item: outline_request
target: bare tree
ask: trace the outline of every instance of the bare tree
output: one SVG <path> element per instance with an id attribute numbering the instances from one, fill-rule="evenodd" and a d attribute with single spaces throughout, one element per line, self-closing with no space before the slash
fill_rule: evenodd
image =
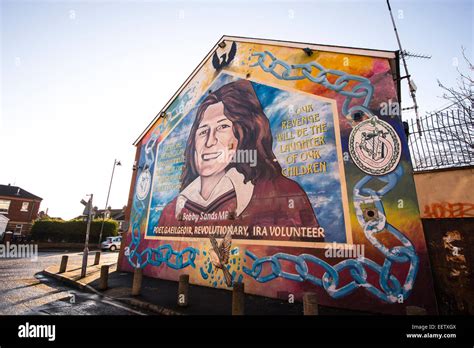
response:
<path id="1" fill-rule="evenodd" d="M 466 49 L 462 47 L 462 55 L 467 68 L 467 73 L 461 71 L 458 65 L 456 68 L 458 73 L 457 84 L 455 87 L 449 87 L 438 80 L 439 87 L 443 90 L 442 98 L 452 103 L 448 107 L 441 111 L 432 114 L 434 124 L 439 132 L 440 136 L 434 134 L 431 140 L 437 143 L 439 150 L 438 156 L 440 157 L 441 162 L 446 162 L 447 158 L 452 158 L 451 165 L 457 165 L 474 164 L 474 115 L 473 111 L 474 101 L 474 77 L 473 79 L 474 66 L 466 55 Z"/>
<path id="2" fill-rule="evenodd" d="M 420 132 L 411 132 L 409 140 L 410 148 L 415 169 L 428 169 L 454 167 L 474 164 L 474 81 L 473 75 L 474 67 L 466 55 L 466 51 L 462 47 L 462 55 L 467 66 L 468 73 L 462 72 L 457 65 L 458 75 L 456 87 L 449 87 L 438 80 L 439 87 L 443 90 L 442 98 L 450 102 L 449 106 L 431 113 L 420 119 Z M 412 129 L 416 125 L 412 123 Z"/>
<path id="3" fill-rule="evenodd" d="M 462 46 L 462 55 L 468 68 L 468 73 L 463 73 L 459 68 L 459 66 L 456 67 L 459 75 L 456 87 L 448 87 L 438 80 L 439 87 L 441 87 L 444 91 L 442 97 L 452 103 L 451 108 L 457 110 L 464 110 L 463 114 L 465 114 L 471 122 L 473 118 L 472 111 L 474 104 L 474 80 L 471 74 L 474 72 L 474 66 L 466 56 L 465 48 Z"/>

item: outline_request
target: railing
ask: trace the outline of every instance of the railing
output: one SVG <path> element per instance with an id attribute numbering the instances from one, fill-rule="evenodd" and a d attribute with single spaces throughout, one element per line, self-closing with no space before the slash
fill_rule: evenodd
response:
<path id="1" fill-rule="evenodd" d="M 453 110 L 435 113 L 421 118 L 418 123 L 414 120 L 409 120 L 405 126 L 408 124 L 408 143 L 414 170 L 419 171 L 461 167 L 474 165 L 474 117 L 472 109 L 466 110 Z"/>

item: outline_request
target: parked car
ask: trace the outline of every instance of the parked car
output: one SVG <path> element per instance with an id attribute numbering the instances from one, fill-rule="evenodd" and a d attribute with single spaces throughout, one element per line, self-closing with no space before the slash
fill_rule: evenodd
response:
<path id="1" fill-rule="evenodd" d="M 104 250 L 114 251 L 120 249 L 121 243 L 122 238 L 119 236 L 117 237 L 107 237 L 105 241 L 101 243 L 101 249 Z"/>

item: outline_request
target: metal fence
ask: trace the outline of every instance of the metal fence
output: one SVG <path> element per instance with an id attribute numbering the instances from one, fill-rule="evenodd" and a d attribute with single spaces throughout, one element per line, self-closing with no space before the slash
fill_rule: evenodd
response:
<path id="1" fill-rule="evenodd" d="M 465 110 L 452 110 L 436 113 L 420 118 L 418 122 L 411 120 L 405 123 L 406 132 L 408 133 L 408 142 L 414 170 L 419 171 L 437 169 L 469 166 L 474 165 L 474 116 L 471 109 Z"/>

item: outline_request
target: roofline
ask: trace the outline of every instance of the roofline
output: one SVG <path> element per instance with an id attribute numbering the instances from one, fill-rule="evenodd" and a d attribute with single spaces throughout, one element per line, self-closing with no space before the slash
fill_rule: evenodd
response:
<path id="1" fill-rule="evenodd" d="M 243 42 L 258 43 L 274 45 L 279 45 L 283 44 L 286 46 L 296 48 L 304 48 L 308 47 L 317 50 L 334 52 L 339 53 L 345 53 L 357 55 L 364 55 L 372 57 L 389 58 L 395 58 L 395 51 L 384 50 L 343 46 L 332 45 L 316 44 L 301 42 L 270 39 L 253 38 L 236 36 L 228 36 L 224 35 L 220 40 L 230 40 Z"/>
<path id="2" fill-rule="evenodd" d="M 157 122 L 161 115 L 172 103 L 175 99 L 187 86 L 197 73 L 218 47 L 219 43 L 226 40 L 241 42 L 274 45 L 284 45 L 293 48 L 310 48 L 317 51 L 324 51 L 349 54 L 383 58 L 390 59 L 397 59 L 397 51 L 391 51 L 374 49 L 350 47 L 348 46 L 323 45 L 299 42 L 279 40 L 254 38 L 223 35 L 199 64 L 192 72 L 184 82 L 163 107 L 134 142 L 133 145 L 137 146 L 139 143 L 152 127 Z"/>
<path id="3" fill-rule="evenodd" d="M 39 202 L 37 201 L 41 202 L 43 199 L 43 198 L 35 196 L 35 198 L 30 198 L 13 195 L 9 196 L 10 195 L 0 195 L 1 200 L 2 199 L 5 198 L 9 199 L 26 201 Z"/>

